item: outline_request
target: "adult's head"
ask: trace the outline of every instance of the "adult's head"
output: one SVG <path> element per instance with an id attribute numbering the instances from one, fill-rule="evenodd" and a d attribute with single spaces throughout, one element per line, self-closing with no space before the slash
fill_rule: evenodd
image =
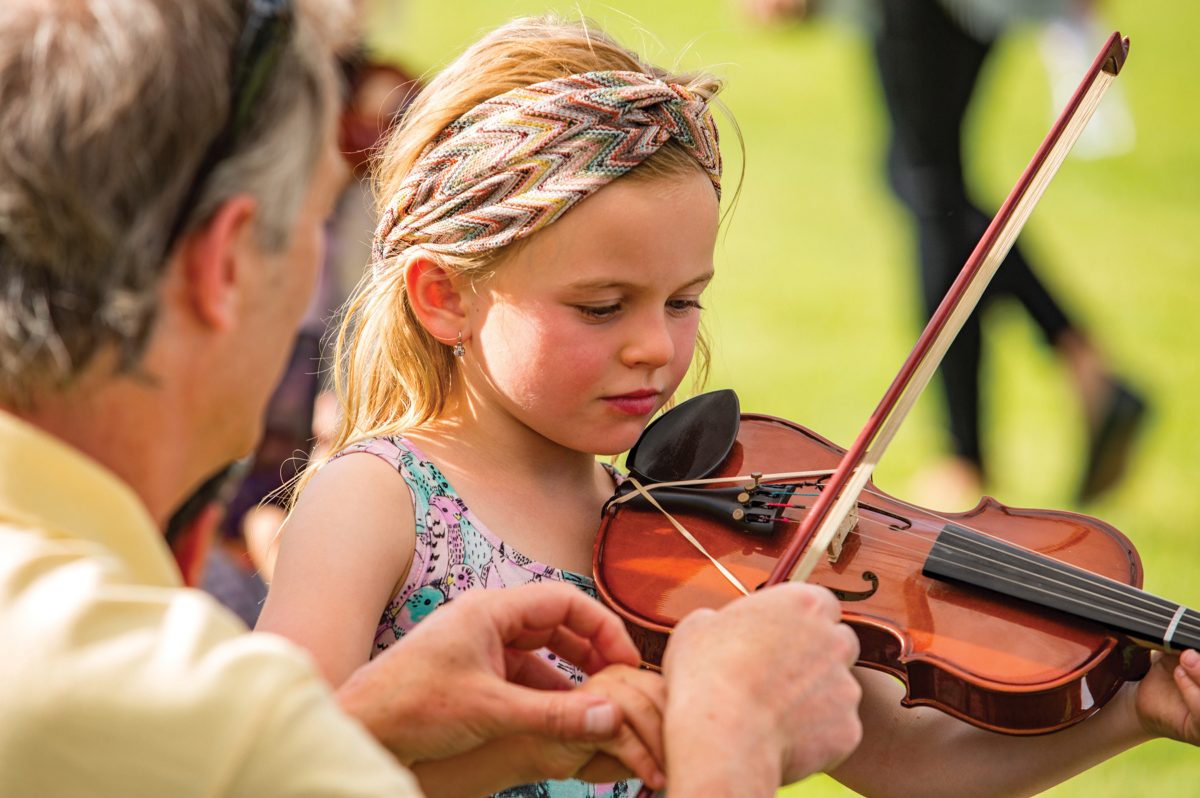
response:
<path id="1" fill-rule="evenodd" d="M 321 254 L 322 222 L 342 178 L 331 135 L 337 92 L 332 55 L 345 13 L 336 0 L 219 0 L 8 0 L 0 10 L 0 407 L 20 413 L 98 458 L 130 481 L 160 517 L 206 474 L 252 447 L 263 408 L 305 307 Z M 153 446 L 176 453 L 171 463 L 139 463 Z M 246 108 L 232 138 L 227 137 L 236 96 Z"/>

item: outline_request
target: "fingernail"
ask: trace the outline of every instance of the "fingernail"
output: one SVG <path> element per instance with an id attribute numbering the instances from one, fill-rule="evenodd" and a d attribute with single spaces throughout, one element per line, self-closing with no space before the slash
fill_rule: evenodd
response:
<path id="1" fill-rule="evenodd" d="M 1184 666 L 1190 669 L 1193 669 L 1200 665 L 1200 653 L 1191 649 L 1187 649 L 1181 655 L 1180 660 Z"/>
<path id="2" fill-rule="evenodd" d="M 597 735 L 608 734 L 612 732 L 615 725 L 616 716 L 614 707 L 610 704 L 599 704 L 588 709 L 585 714 L 585 730 L 588 734 Z"/>

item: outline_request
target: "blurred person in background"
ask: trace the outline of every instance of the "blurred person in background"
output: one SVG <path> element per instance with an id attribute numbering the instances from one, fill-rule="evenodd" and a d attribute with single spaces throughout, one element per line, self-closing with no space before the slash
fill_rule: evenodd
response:
<path id="1" fill-rule="evenodd" d="M 1023 19 L 1057 20 L 1052 41 L 1071 35 L 1078 44 L 1079 30 L 1088 27 L 1077 17 L 1090 13 L 1090 4 L 1012 0 L 884 0 L 868 4 L 874 56 L 890 123 L 887 165 L 889 185 L 910 213 L 916 226 L 921 297 L 926 314 L 932 315 L 990 222 L 966 185 L 963 162 L 963 126 L 989 53 L 1005 30 Z M 1136 390 L 1114 372 L 1092 339 L 1038 276 L 1018 242 L 997 272 L 975 312 L 969 317 L 940 365 L 952 455 L 917 477 L 915 501 L 944 509 L 962 509 L 975 505 L 987 479 L 988 466 L 980 429 L 981 315 L 992 300 L 1010 296 L 1024 308 L 1068 371 L 1086 426 L 1087 449 L 1075 499 L 1090 502 L 1115 485 L 1125 473 L 1133 444 L 1144 421 L 1146 403 Z M 759 21 L 804 17 L 810 10 L 808 0 L 742 0 L 747 11 Z M 1120 144 L 1092 133 L 1088 146 L 1092 153 Z M 1068 83 L 1073 88 L 1091 60 L 1092 52 Z M 1055 86 L 1063 83 L 1056 71 Z"/>

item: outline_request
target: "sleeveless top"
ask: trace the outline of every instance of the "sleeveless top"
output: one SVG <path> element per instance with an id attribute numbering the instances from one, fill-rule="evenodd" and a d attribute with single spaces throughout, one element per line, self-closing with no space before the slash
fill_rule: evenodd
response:
<path id="1" fill-rule="evenodd" d="M 395 468 L 408 487 L 414 508 L 416 535 L 414 555 L 404 583 L 385 608 L 376 631 L 372 657 L 395 642 L 438 607 L 466 590 L 501 588 L 549 580 L 567 582 L 597 599 L 593 578 L 533 561 L 495 536 L 475 517 L 438 468 L 409 440 L 400 436 L 372 439 L 356 443 L 338 453 L 337 458 L 356 452 L 372 453 Z M 575 780 L 543 782 L 511 788 L 497 794 L 497 798 L 623 798 L 636 795 L 641 782 L 631 780 L 605 785 L 594 785 Z M 573 665 L 546 651 L 542 654 L 575 683 L 583 682 L 584 674 Z"/>

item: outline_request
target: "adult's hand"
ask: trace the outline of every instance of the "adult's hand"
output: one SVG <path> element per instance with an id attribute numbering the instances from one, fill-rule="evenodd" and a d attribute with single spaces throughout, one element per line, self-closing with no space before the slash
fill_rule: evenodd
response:
<path id="1" fill-rule="evenodd" d="M 840 623 L 840 605 L 829 591 L 811 585 L 789 584 L 772 587 L 733 602 L 719 611 L 701 610 L 690 615 L 674 629 L 663 663 L 668 693 L 665 725 L 669 790 L 672 794 L 718 796 L 770 796 L 782 784 L 787 784 L 836 765 L 856 747 L 863 733 L 857 712 L 862 690 L 849 671 L 859 652 L 858 641 L 850 627 Z"/>
<path id="2" fill-rule="evenodd" d="M 534 652 L 545 647 L 591 674 L 612 663 L 637 665 L 638 653 L 617 617 L 573 587 L 555 582 L 501 590 L 467 592 L 438 610 L 395 645 L 351 675 L 336 693 L 344 711 L 360 720 L 403 764 L 446 758 L 476 748 L 491 740 L 515 734 L 532 734 L 567 740 L 607 740 L 616 736 L 624 720 L 616 702 L 600 694 L 570 689 L 570 680 Z"/>

